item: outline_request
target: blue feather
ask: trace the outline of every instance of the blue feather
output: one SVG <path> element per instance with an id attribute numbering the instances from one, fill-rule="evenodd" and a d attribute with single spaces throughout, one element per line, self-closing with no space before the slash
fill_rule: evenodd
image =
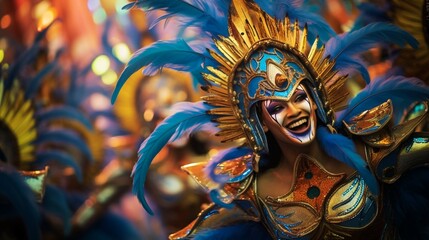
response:
<path id="1" fill-rule="evenodd" d="M 44 123 L 49 122 L 54 120 L 71 121 L 76 121 L 80 123 L 84 126 L 89 130 L 93 130 L 93 127 L 91 123 L 87 117 L 78 109 L 74 108 L 70 106 L 55 106 L 39 111 L 36 115 L 36 119 L 37 119 L 39 123 Z"/>
<path id="2" fill-rule="evenodd" d="M 206 57 L 204 54 L 196 52 L 182 39 L 177 40 L 159 41 L 148 47 L 141 49 L 134 53 L 133 57 L 130 60 L 118 79 L 117 84 L 112 95 L 112 103 L 114 103 L 120 90 L 130 76 L 135 72 L 145 66 L 144 74 L 151 75 L 161 68 L 166 67 L 181 71 L 188 71 L 199 70 Z"/>
<path id="3" fill-rule="evenodd" d="M 374 23 L 368 25 L 361 29 L 352 32 L 341 34 L 331 39 L 326 43 L 326 47 L 324 57 L 330 56 L 331 59 L 336 59 L 336 62 L 341 64 L 342 68 L 346 67 L 347 63 L 351 63 L 352 66 L 346 70 L 351 70 L 358 63 L 355 59 L 358 55 L 379 44 L 384 43 L 393 43 L 404 47 L 407 43 L 416 48 L 419 42 L 408 33 L 392 24 L 382 23 Z M 369 76 L 364 65 L 358 70 L 366 72 L 364 75 Z M 339 67 L 335 66 L 335 70 L 341 70 Z M 369 79 L 365 79 L 368 84 Z M 342 74 L 347 73 L 343 71 Z"/>
<path id="4" fill-rule="evenodd" d="M 326 42 L 330 37 L 335 36 L 335 32 L 326 22 L 320 15 L 310 12 L 306 10 L 302 0 L 275 0 L 271 1 L 261 0 L 256 1 L 261 8 L 263 10 L 272 16 L 279 20 L 283 20 L 287 16 L 293 21 L 298 20 L 302 29 L 306 23 L 308 27 L 309 39 L 311 41 L 313 41 L 317 35 L 322 42 Z"/>
<path id="5" fill-rule="evenodd" d="M 317 130 L 317 138 L 322 148 L 329 156 L 338 160 L 344 163 L 358 171 L 358 172 L 363 178 L 365 182 L 368 186 L 370 190 L 373 194 L 378 195 L 379 191 L 379 187 L 376 179 L 367 166 L 367 164 L 365 161 L 357 152 L 354 142 L 350 139 L 340 134 L 334 134 L 330 133 L 326 127 L 319 127 Z"/>
<path id="6" fill-rule="evenodd" d="M 221 1 L 205 0 L 206 1 L 198 0 L 185 1 L 181 0 L 174 1 L 166 0 L 146 0 L 142 1 L 136 1 L 125 6 L 124 9 L 128 9 L 132 7 L 137 6 L 148 12 L 155 10 L 161 10 L 166 13 L 159 17 L 151 24 L 151 28 L 163 20 L 167 20 L 173 17 L 181 24 L 179 32 L 190 26 L 197 26 L 206 32 L 210 32 L 212 36 L 223 35 L 227 35 L 228 31 L 227 24 L 227 17 L 229 1 L 223 0 Z"/>
<path id="7" fill-rule="evenodd" d="M 415 239 L 429 239 L 429 219 L 427 215 L 429 211 L 429 193 L 428 189 L 429 183 L 429 168 L 426 166 L 419 166 L 421 167 L 411 169 L 406 172 L 394 183 L 385 185 L 386 192 L 384 201 L 387 212 L 389 214 L 386 218 L 389 224 L 393 224 L 393 228 L 397 230 L 401 239 L 406 239 L 411 236 Z"/>
<path id="8" fill-rule="evenodd" d="M 50 185 L 46 185 L 44 197 L 42 203 L 43 211 L 53 215 L 57 217 L 63 224 L 65 237 L 69 234 L 71 230 L 71 226 L 72 212 L 69 206 L 68 207 L 67 199 L 64 192 L 58 188 Z"/>
<path id="9" fill-rule="evenodd" d="M 27 235 L 28 239 L 40 239 L 40 231 L 39 227 L 40 221 L 40 215 L 36 199 L 33 194 L 31 190 L 25 183 L 19 173 L 10 167 L 3 164 L 1 164 L 0 173 L 0 198 L 9 200 L 7 202 L 13 206 L 13 212 L 19 215 L 27 231 Z M 2 209 L 0 212 L 0 218 L 6 212 Z M 9 206 L 9 210 L 11 210 Z"/>
<path id="10" fill-rule="evenodd" d="M 381 77 L 375 79 L 363 89 L 352 99 L 350 101 L 347 109 L 340 113 L 337 117 L 337 123 L 340 124 L 343 120 L 347 121 L 366 110 L 370 109 L 390 99 L 392 101 L 394 112 L 394 122 L 398 123 L 404 112 L 413 102 L 425 100 L 429 98 L 429 87 L 425 85 L 422 81 L 416 78 L 408 78 L 401 76 L 392 76 L 387 78 Z"/>
<path id="11" fill-rule="evenodd" d="M 212 107 L 202 102 L 193 103 L 186 102 L 177 104 L 172 107 L 176 112 L 164 120 L 141 145 L 138 154 L 138 162 L 134 165 L 132 176 L 134 177 L 133 182 L 133 193 L 136 194 L 139 200 L 148 213 L 153 214 L 153 213 L 146 201 L 144 195 L 144 185 L 149 167 L 153 159 L 166 144 L 177 139 L 187 133 L 203 129 L 206 129 L 210 131 L 216 131 L 214 127 L 216 125 L 211 120 L 210 114 L 205 113 L 212 108 Z"/>
<path id="12" fill-rule="evenodd" d="M 29 62 L 33 61 L 39 52 L 40 50 L 41 41 L 44 39 L 48 31 L 52 26 L 54 24 L 59 20 L 57 19 L 53 20 L 48 26 L 36 34 L 35 38 L 30 48 L 26 50 L 23 54 L 21 54 L 18 58 L 11 66 L 8 72 L 8 74 L 5 80 L 5 87 L 6 89 L 10 88 L 11 85 L 14 79 L 18 77 L 18 75 L 24 66 L 26 66 Z"/>
<path id="13" fill-rule="evenodd" d="M 122 66 L 123 63 L 113 54 L 113 48 L 111 44 L 109 42 L 109 31 L 111 28 L 113 20 L 109 18 L 105 21 L 104 25 L 101 40 L 104 52 L 120 66 Z"/>
<path id="14" fill-rule="evenodd" d="M 37 138 L 36 143 L 38 145 L 49 143 L 58 143 L 62 144 L 66 146 L 70 146 L 74 147 L 80 151 L 82 153 L 92 162 L 94 161 L 93 158 L 91 151 L 88 146 L 86 142 L 83 139 L 69 131 L 65 130 L 62 130 L 56 129 L 54 130 L 44 131 L 39 134 Z"/>
<path id="15" fill-rule="evenodd" d="M 65 152 L 57 150 L 43 150 L 45 151 L 40 151 L 36 153 L 36 159 L 35 164 L 40 165 L 45 165 L 51 162 L 62 164 L 62 165 L 72 167 L 79 182 L 83 181 L 82 171 L 80 167 L 77 163 L 73 156 L 72 156 Z"/>
<path id="16" fill-rule="evenodd" d="M 34 77 L 30 79 L 30 82 L 28 86 L 25 90 L 25 97 L 28 99 L 33 98 L 39 89 L 40 86 L 45 76 L 53 71 L 58 65 L 58 59 L 62 54 L 64 49 L 60 49 L 55 55 L 55 58 L 49 63 L 44 66 Z"/>
<path id="17" fill-rule="evenodd" d="M 219 228 L 213 228 L 198 232 L 194 238 L 196 240 L 219 239 L 239 239 L 254 240 L 269 239 L 273 239 L 269 234 L 266 229 L 261 222 L 246 221 L 248 222 L 241 222 L 223 227 Z"/>
<path id="18" fill-rule="evenodd" d="M 125 240 L 135 240 L 144 239 L 134 225 L 129 220 L 124 217 L 109 211 L 100 216 L 100 217 L 85 230 L 78 232 L 72 239 L 91 240 L 95 239 L 98 240 L 114 240 L 118 239 Z"/>
<path id="19" fill-rule="evenodd" d="M 388 4 L 384 4 L 383 6 L 379 6 L 375 4 L 365 2 L 361 2 L 357 7 L 359 10 L 359 15 L 355 21 L 351 30 L 352 31 L 356 30 L 365 26 L 371 23 L 378 22 L 391 22 L 391 20 L 389 16 L 388 17 L 389 9 Z"/>
<path id="20" fill-rule="evenodd" d="M 220 152 L 210 160 L 209 164 L 206 166 L 205 170 L 208 176 L 214 181 L 218 183 L 224 184 L 228 180 L 228 175 L 222 175 L 216 174 L 215 170 L 218 165 L 219 164 L 223 162 L 243 156 L 247 155 L 252 153 L 252 150 L 248 148 L 244 147 L 239 147 L 241 148 L 232 148 L 224 150 Z"/>

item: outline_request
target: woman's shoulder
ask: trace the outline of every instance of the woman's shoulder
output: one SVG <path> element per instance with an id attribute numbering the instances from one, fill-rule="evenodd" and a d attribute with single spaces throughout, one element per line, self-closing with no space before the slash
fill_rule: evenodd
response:
<path id="1" fill-rule="evenodd" d="M 356 116 L 349 121 L 344 123 L 344 125 L 350 135 L 355 139 L 362 142 L 365 146 L 366 159 L 369 165 L 372 170 L 380 180 L 386 183 L 393 183 L 405 172 L 412 168 L 429 163 L 429 159 L 425 157 L 429 152 L 429 133 L 425 132 L 417 132 L 416 130 L 426 119 L 428 115 L 427 113 L 428 105 L 426 102 L 422 102 L 424 111 L 396 125 L 392 124 L 393 106 L 389 100 Z"/>

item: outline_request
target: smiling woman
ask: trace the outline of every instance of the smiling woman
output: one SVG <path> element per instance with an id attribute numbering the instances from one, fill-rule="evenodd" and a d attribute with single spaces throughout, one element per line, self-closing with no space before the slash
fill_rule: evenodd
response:
<path id="1" fill-rule="evenodd" d="M 429 90 L 420 80 L 398 76 L 374 80 L 347 104 L 347 89 L 344 85 L 354 71 L 367 78 L 367 70 L 360 60 L 359 54 L 381 42 L 402 45 L 409 43 L 414 46 L 416 41 L 407 33 L 391 25 L 373 24 L 359 30 L 337 36 L 321 18 L 297 8 L 298 1 L 257 1 L 260 5 L 252 1 L 237 0 L 227 1 L 176 1 L 174 5 L 159 0 L 130 2 L 147 10 L 161 9 L 167 12 L 161 19 L 172 17 L 181 18 L 184 28 L 191 26 L 201 29 L 201 35 L 187 42 L 182 41 L 158 42 L 136 53 L 120 77 L 113 99 L 133 70 L 145 66 L 155 69 L 165 67 L 191 72 L 195 78 L 203 75 L 203 90 L 207 92 L 202 102 L 177 104 L 174 114 L 165 119 L 141 145 L 138 161 L 134 168 L 134 191 L 147 211 L 152 212 L 144 197 L 144 187 L 147 171 L 154 157 L 164 145 L 202 128 L 214 132 L 222 142 L 235 142 L 240 145 L 221 152 L 207 163 L 192 164 L 183 167 L 209 194 L 213 202 L 198 215 L 197 219 L 180 231 L 171 235 L 171 239 L 401 239 L 417 235 L 426 240 L 429 207 L 429 172 L 425 156 L 429 151 L 429 139 L 425 133 L 418 133 L 414 130 L 427 117 Z M 420 101 L 424 107 L 413 119 L 397 124 L 404 111 L 413 101 Z M 171 59 L 172 51 L 178 54 L 184 51 L 189 60 L 183 63 L 177 59 Z M 168 53 L 161 54 L 162 45 L 167 45 Z M 416 205 L 409 206 L 411 198 Z"/>

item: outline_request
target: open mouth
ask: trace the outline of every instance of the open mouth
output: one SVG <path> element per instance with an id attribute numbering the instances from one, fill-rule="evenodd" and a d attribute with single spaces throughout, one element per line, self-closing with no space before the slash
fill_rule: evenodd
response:
<path id="1" fill-rule="evenodd" d="M 306 132 L 309 128 L 309 121 L 308 117 L 304 117 L 293 121 L 289 123 L 286 127 L 288 130 L 289 131 L 295 134 L 301 134 Z"/>

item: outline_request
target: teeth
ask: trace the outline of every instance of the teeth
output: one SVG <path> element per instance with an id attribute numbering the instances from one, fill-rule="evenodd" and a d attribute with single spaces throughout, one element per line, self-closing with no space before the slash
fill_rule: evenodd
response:
<path id="1" fill-rule="evenodd" d="M 294 128 L 299 126 L 307 122 L 307 119 L 300 119 L 302 120 L 297 120 L 299 121 L 295 122 L 288 126 L 288 128 Z"/>

